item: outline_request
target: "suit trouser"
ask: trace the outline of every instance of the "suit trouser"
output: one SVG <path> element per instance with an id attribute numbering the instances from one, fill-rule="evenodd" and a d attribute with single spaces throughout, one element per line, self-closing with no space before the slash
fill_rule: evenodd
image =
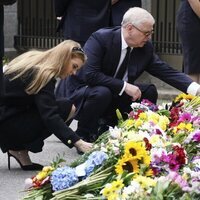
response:
<path id="1" fill-rule="evenodd" d="M 106 87 L 102 86 L 98 86 L 94 87 L 88 87 L 84 95 L 84 101 L 82 107 L 76 117 L 78 121 L 78 127 L 76 132 L 79 136 L 84 138 L 85 140 L 89 140 L 90 136 L 94 135 L 98 135 L 99 122 L 100 118 L 103 118 L 106 124 L 106 125 L 113 126 L 117 124 L 116 109 L 119 109 L 122 114 L 129 113 L 131 110 L 130 104 L 133 102 L 132 98 L 124 93 L 122 96 L 117 96 L 113 95 L 110 89 Z M 143 99 L 147 99 L 156 104 L 157 98 L 158 96 L 157 91 L 155 86 L 153 85 L 140 84 L 138 85 L 141 90 L 142 94 L 141 100 Z"/>

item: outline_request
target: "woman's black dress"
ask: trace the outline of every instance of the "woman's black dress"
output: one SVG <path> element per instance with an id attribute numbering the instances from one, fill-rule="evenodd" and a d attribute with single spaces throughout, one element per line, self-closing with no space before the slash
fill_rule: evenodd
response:
<path id="1" fill-rule="evenodd" d="M 34 95 L 28 95 L 25 91 L 26 86 L 30 83 L 30 78 L 19 78 L 15 80 L 11 81 L 5 75 L 4 77 L 5 93 L 4 98 L 0 98 L 0 146 L 3 152 L 10 150 L 23 150 L 25 149 L 34 152 L 41 152 L 44 144 L 43 140 L 53 133 L 65 144 L 71 148 L 76 141 L 80 138 L 65 124 L 64 120 L 66 120 L 71 110 L 72 103 L 65 98 L 57 100 L 55 98 L 54 92 L 56 80 L 52 79 L 45 87 L 41 89 L 39 93 Z"/>
<path id="2" fill-rule="evenodd" d="M 184 70 L 185 74 L 195 74 L 200 73 L 200 19 L 194 12 L 190 6 L 187 0 L 182 0 L 178 11 L 177 14 L 177 29 L 180 36 L 181 41 L 183 50 Z"/>

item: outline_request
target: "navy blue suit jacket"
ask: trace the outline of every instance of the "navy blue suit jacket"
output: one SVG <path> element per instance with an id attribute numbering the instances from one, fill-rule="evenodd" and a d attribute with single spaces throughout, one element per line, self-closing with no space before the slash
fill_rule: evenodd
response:
<path id="1" fill-rule="evenodd" d="M 61 82 L 57 90 L 57 96 L 67 96 L 72 98 L 76 100 L 77 104 L 80 100 L 87 86 L 103 86 L 107 87 L 112 91 L 113 95 L 118 95 L 123 87 L 124 82 L 120 80 L 113 77 L 120 59 L 121 51 L 121 27 L 117 27 L 113 28 L 107 28 L 101 29 L 91 35 L 91 36 L 87 41 L 84 47 L 84 50 L 88 57 L 87 62 L 75 76 L 74 75 L 65 80 Z M 151 42 L 147 42 L 142 48 L 133 48 L 132 52 L 131 52 L 128 70 L 128 83 L 134 84 L 135 80 L 145 71 L 167 83 L 172 86 L 184 92 L 187 92 L 187 88 L 192 82 L 192 80 L 184 74 L 174 69 L 167 64 L 163 61 L 154 53 L 154 49 Z"/>

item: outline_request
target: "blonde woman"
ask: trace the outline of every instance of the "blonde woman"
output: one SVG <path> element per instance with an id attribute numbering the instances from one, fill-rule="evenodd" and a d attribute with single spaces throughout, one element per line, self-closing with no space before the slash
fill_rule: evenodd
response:
<path id="1" fill-rule="evenodd" d="M 78 43 L 71 40 L 66 40 L 55 47 L 46 51 L 30 51 L 17 57 L 9 63 L 4 72 L 4 81 L 5 93 L 3 97 L 0 101 L 0 146 L 3 152 L 8 154 L 8 167 L 10 170 L 10 156 L 14 157 L 18 162 L 23 170 L 40 170 L 43 166 L 39 164 L 32 163 L 28 154 L 29 151 L 36 153 L 42 151 L 44 140 L 53 133 L 66 145 L 70 147 L 70 148 L 74 146 L 81 152 L 86 152 L 90 150 L 93 144 L 84 141 L 77 135 L 66 125 L 65 121 L 70 119 L 75 111 L 75 108 L 70 101 L 65 98 L 57 100 L 55 99 L 54 92 L 56 82 L 56 78 L 63 78 L 76 73 L 86 61 L 86 56 Z"/>

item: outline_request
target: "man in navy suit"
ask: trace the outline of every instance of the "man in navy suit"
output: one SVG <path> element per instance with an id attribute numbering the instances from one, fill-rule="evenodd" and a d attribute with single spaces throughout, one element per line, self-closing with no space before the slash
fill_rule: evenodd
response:
<path id="1" fill-rule="evenodd" d="M 62 29 L 63 35 L 65 39 L 70 39 L 74 40 L 78 42 L 83 46 L 86 41 L 93 32 L 96 31 L 101 28 L 110 26 L 111 14 L 111 0 L 58 0 L 54 0 L 55 12 L 57 17 L 61 17 L 61 20 L 58 27 L 58 30 Z"/>
<path id="2" fill-rule="evenodd" d="M 128 10 L 123 17 L 122 27 L 108 28 L 101 29 L 91 35 L 84 46 L 84 50 L 88 58 L 88 59 L 84 67 L 74 76 L 69 77 L 69 79 L 60 82 L 56 92 L 57 96 L 67 96 L 72 100 L 78 109 L 76 119 L 78 119 L 78 124 L 77 133 L 85 139 L 87 140 L 90 134 L 97 134 L 98 124 L 100 118 L 105 118 L 107 122 L 106 123 L 113 126 L 117 123 L 115 111 L 118 107 L 122 113 L 130 112 L 130 102 L 140 100 L 146 98 L 156 103 L 157 97 L 157 91 L 155 85 L 147 85 L 135 84 L 135 80 L 145 71 L 183 92 L 198 95 L 200 94 L 200 85 L 194 82 L 186 75 L 174 69 L 164 62 L 155 54 L 154 49 L 150 41 L 153 31 L 154 19 L 150 13 L 143 9 L 138 7 L 135 7 Z M 117 75 L 127 51 L 127 47 L 131 47 L 131 51 L 127 68 L 122 78 L 116 78 Z"/>

